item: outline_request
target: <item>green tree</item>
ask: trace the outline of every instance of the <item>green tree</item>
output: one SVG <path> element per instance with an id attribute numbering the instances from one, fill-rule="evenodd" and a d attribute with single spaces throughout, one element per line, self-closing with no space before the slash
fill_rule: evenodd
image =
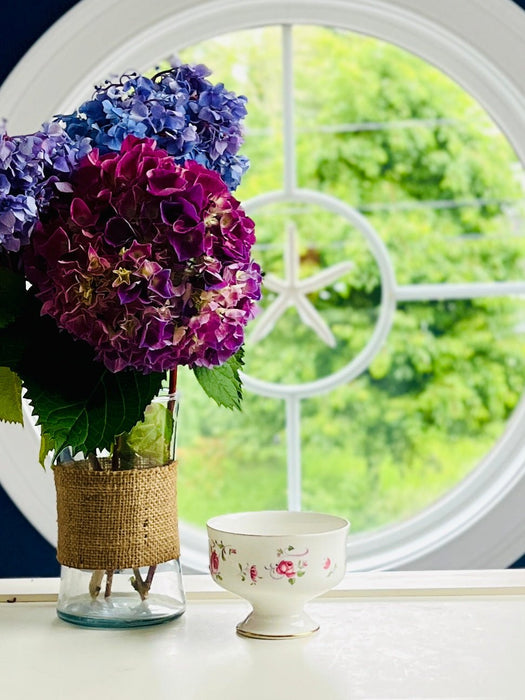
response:
<path id="1" fill-rule="evenodd" d="M 525 241 L 521 228 L 523 205 L 520 167 L 511 147 L 481 107 L 465 91 L 433 67 L 394 46 L 351 33 L 316 27 L 295 27 L 294 58 L 296 148 L 299 185 L 337 197 L 366 215 L 389 250 L 399 284 L 497 281 L 523 278 Z M 503 429 L 522 391 L 525 364 L 519 328 L 524 316 L 523 302 L 508 297 L 399 304 L 390 338 L 367 372 L 348 386 L 302 403 L 304 506 L 349 515 L 355 530 L 374 527 L 411 514 L 431 502 L 473 468 Z M 359 233 L 344 220 L 320 208 L 290 203 L 255 212 L 262 267 L 279 275 L 282 270 L 282 237 L 287 223 L 293 220 L 301 240 L 302 274 L 309 275 L 342 259 L 354 261 L 354 270 L 322 293 L 309 296 L 337 337 L 335 351 L 325 346 L 290 308 L 271 335 L 247 351 L 247 372 L 274 381 L 308 381 L 338 370 L 366 345 L 377 319 L 381 285 L 377 264 Z M 198 523 L 218 509 L 232 510 L 250 507 L 283 507 L 285 485 L 284 409 L 280 401 L 250 397 L 242 415 L 228 416 L 197 404 L 197 394 L 187 385 L 191 424 L 183 427 L 182 515 Z M 213 67 L 215 77 L 249 98 L 248 132 L 244 151 L 253 163 L 237 195 L 242 199 L 281 188 L 283 177 L 280 30 L 275 26 L 221 38 L 186 50 L 181 58 Z M 213 484 L 206 502 L 196 506 L 195 492 L 205 483 Z M 266 293 L 263 308 L 273 297 Z"/>

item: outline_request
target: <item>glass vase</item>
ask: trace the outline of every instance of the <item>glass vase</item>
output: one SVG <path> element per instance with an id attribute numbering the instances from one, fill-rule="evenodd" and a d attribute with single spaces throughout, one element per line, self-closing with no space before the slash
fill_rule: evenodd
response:
<path id="1" fill-rule="evenodd" d="M 185 612 L 185 600 L 179 558 L 156 565 L 146 598 L 139 593 L 140 581 L 146 586 L 151 567 L 118 569 L 108 572 L 101 570 L 83 570 L 65 566 L 61 567 L 60 590 L 57 607 L 57 614 L 60 619 L 85 627 L 114 628 L 140 627 L 162 623 L 177 618 Z M 107 589 L 110 583 L 109 595 Z M 93 589 L 94 595 L 89 593 Z"/>
<path id="2" fill-rule="evenodd" d="M 137 627 L 158 624 L 179 617 L 186 609 L 179 555 L 176 481 L 177 477 L 176 451 L 177 397 L 173 394 L 163 393 L 147 407 L 144 419 L 129 432 L 118 436 L 111 451 L 76 456 L 73 460 L 67 451 L 62 453 L 54 469 L 57 498 L 58 532 L 57 558 L 62 566 L 57 612 L 58 617 L 68 622 L 88 627 L 116 628 Z"/>

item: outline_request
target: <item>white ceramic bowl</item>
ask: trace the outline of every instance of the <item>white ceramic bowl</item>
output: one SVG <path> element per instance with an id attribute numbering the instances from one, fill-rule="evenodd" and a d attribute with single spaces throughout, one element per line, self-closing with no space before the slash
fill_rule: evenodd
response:
<path id="1" fill-rule="evenodd" d="M 303 611 L 304 603 L 336 586 L 344 576 L 346 561 L 346 543 L 350 523 L 343 518 L 322 513 L 286 511 L 260 511 L 220 515 L 212 518 L 207 522 L 211 577 L 222 587 L 248 600 L 254 608 L 246 619 L 237 625 L 238 634 L 250 637 L 269 639 L 306 636 L 320 627 Z"/>

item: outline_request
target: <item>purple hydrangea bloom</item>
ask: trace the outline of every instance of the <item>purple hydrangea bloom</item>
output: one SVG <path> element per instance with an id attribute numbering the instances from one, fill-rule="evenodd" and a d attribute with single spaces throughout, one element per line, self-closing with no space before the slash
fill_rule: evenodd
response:
<path id="1" fill-rule="evenodd" d="M 58 123 L 43 124 L 41 131 L 33 134 L 9 137 L 6 132 L 4 125 L 0 125 L 0 251 L 18 252 L 22 246 L 27 245 L 40 212 L 45 209 L 54 191 L 53 184 L 71 172 L 80 158 L 91 148 L 82 138 L 75 144 Z"/>
<path id="2" fill-rule="evenodd" d="M 180 166 L 151 139 L 138 139 L 131 135 L 125 139 L 119 152 L 101 155 L 96 148 L 82 160 L 71 176 L 71 190 L 58 192 L 45 216 L 41 217 L 23 254 L 26 276 L 37 289 L 43 313 L 52 316 L 60 327 L 93 346 L 99 359 L 114 373 L 130 367 L 143 373 L 162 372 L 179 365 L 211 367 L 223 363 L 239 349 L 244 339 L 244 328 L 255 312 L 255 303 L 260 297 L 261 275 L 259 267 L 249 256 L 255 239 L 254 225 L 218 174 L 191 160 Z"/>
<path id="3" fill-rule="evenodd" d="M 246 98 L 227 91 L 222 83 L 214 85 L 205 78 L 211 73 L 205 66 L 180 65 L 159 74 L 151 79 L 135 73 L 121 76 L 117 82 L 106 81 L 104 85 L 97 88 L 92 99 L 83 103 L 74 114 L 56 116 L 62 121 L 69 136 L 76 141 L 87 138 L 102 154 L 112 151 L 118 151 L 127 135 L 152 138 L 180 164 L 188 160 L 194 160 L 209 169 L 219 173 L 230 190 L 235 190 L 249 164 L 248 158 L 236 154 L 243 141 L 241 123 L 246 114 Z"/>

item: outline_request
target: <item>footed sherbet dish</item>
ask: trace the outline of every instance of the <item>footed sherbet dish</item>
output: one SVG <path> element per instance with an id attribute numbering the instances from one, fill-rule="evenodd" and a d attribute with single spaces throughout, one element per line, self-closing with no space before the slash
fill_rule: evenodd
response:
<path id="1" fill-rule="evenodd" d="M 306 636 L 316 631 L 320 627 L 304 610 L 305 603 L 335 587 L 344 577 L 346 560 L 346 542 L 350 523 L 342 517 L 313 512 L 280 511 L 260 511 L 218 515 L 207 522 L 211 576 L 217 584 L 247 600 L 253 608 L 248 617 L 237 625 L 239 635 L 263 639 L 280 639 Z"/>

